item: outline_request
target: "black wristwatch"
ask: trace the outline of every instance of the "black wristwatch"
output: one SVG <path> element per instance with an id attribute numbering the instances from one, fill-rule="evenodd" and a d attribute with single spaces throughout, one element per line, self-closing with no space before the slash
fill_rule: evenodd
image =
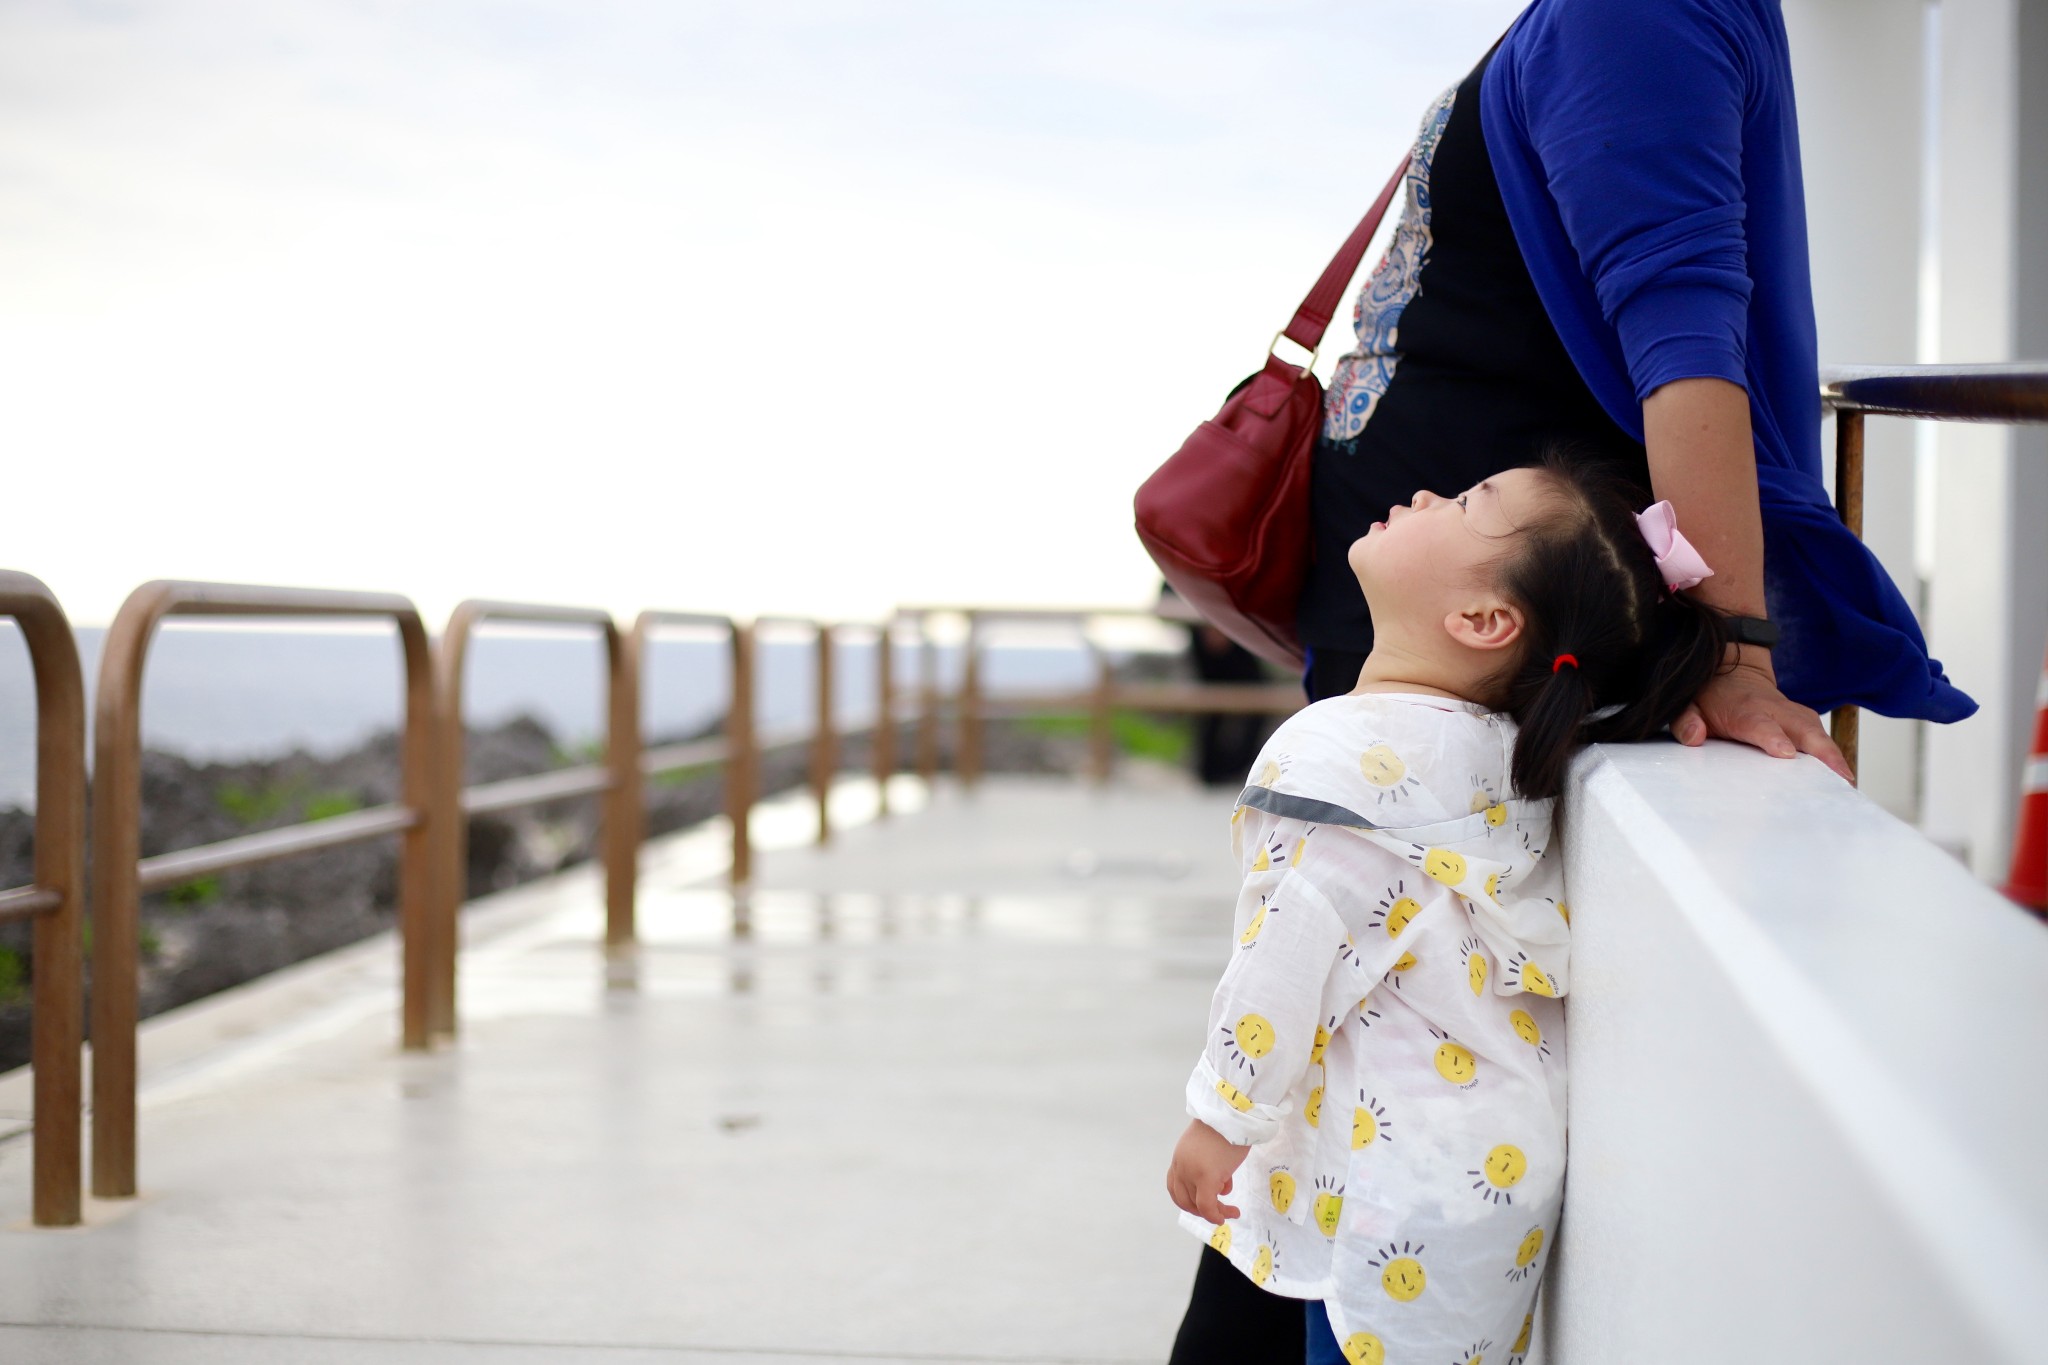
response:
<path id="1" fill-rule="evenodd" d="M 1724 619 L 1729 639 L 1736 643 L 1754 645 L 1767 649 L 1774 647 L 1781 638 L 1780 628 L 1765 617 L 1729 616 Z"/>

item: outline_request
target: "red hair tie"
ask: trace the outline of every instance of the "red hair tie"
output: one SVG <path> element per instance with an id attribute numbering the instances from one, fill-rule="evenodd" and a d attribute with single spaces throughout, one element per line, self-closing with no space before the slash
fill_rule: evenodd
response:
<path id="1" fill-rule="evenodd" d="M 1580 665 L 1575 655 L 1568 653 L 1561 653 L 1554 658 L 1552 672 L 1557 674 L 1567 663 L 1576 670 Z"/>

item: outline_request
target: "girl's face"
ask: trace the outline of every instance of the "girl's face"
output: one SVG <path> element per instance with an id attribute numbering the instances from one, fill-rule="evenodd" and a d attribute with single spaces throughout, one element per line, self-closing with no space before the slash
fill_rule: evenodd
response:
<path id="1" fill-rule="evenodd" d="M 1507 549 L 1510 536 L 1541 518 L 1548 495 L 1540 470 L 1519 467 L 1491 477 L 1451 498 L 1419 491 L 1409 505 L 1393 507 L 1386 522 L 1377 522 L 1349 548 L 1348 560 L 1370 604 L 1377 632 L 1399 620 L 1417 630 L 1469 609 L 1476 597 L 1492 593 L 1492 565 Z"/>

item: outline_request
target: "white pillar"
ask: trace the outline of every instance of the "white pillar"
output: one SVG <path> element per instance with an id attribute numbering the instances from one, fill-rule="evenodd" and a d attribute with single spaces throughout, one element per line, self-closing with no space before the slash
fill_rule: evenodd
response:
<path id="1" fill-rule="evenodd" d="M 1784 0 L 1797 100 L 1821 364 L 1912 364 L 1916 358 L 1921 196 L 1920 165 L 1924 10 L 1922 0 Z M 1865 537 L 1910 603 L 1920 600 L 1914 553 L 1914 453 L 1910 424 L 1875 418 L 1866 422 Z M 1860 778 L 1864 793 L 1903 819 L 1917 818 L 1917 724 L 1868 714 L 1862 720 Z M 1823 430 L 1823 465 L 1833 481 L 1833 421 Z"/>
<path id="2" fill-rule="evenodd" d="M 1979 715 L 1954 726 L 1928 728 L 1922 825 L 1932 837 L 1960 848 L 1980 877 L 2004 878 L 2019 778 L 2048 621 L 2048 455 L 2040 431 L 1944 423 L 1937 444 L 1934 568 L 1928 604 L 1933 648 L 1955 680 L 1983 704 Z M 1940 359 L 1948 363 L 1987 362 L 2048 355 L 2048 27 L 2048 0 L 1941 0 Z"/>

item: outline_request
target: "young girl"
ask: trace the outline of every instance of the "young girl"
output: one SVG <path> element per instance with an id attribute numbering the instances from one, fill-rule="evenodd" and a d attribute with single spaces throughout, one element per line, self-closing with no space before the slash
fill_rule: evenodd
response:
<path id="1" fill-rule="evenodd" d="M 1634 514 L 1629 486 L 1597 468 L 1557 459 L 1496 475 L 1453 499 L 1422 492 L 1352 545 L 1348 559 L 1370 605 L 1375 640 L 1355 691 L 1303 709 L 1272 736 L 1233 815 L 1234 841 L 1246 870 L 1232 955 L 1212 1003 L 1208 1045 L 1186 1089 L 1191 1122 L 1174 1153 L 1167 1184 L 1186 1225 L 1268 1292 L 1308 1300 L 1308 1361 L 1360 1365 L 1517 1365 L 1529 1348 L 1534 1296 L 1555 1237 L 1565 1168 L 1564 996 L 1569 982 L 1569 921 L 1551 814 L 1574 750 L 1587 741 L 1645 738 L 1668 725 L 1717 667 L 1724 647 L 1719 617 L 1682 593 L 1710 572 L 1676 530 L 1669 503 Z"/>

